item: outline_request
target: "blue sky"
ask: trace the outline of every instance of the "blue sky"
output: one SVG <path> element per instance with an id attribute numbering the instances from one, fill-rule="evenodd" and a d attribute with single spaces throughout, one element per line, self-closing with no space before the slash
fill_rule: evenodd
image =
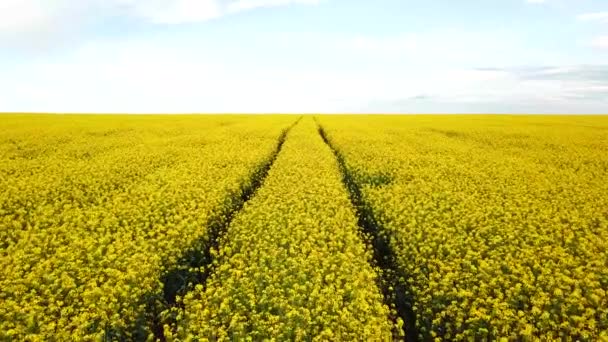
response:
<path id="1" fill-rule="evenodd" d="M 284 112 L 507 113 L 608 113 L 608 2 L 604 0 L 380 0 L 372 1 L 338 0 L 0 0 L 0 111 L 173 113 L 182 112 Z"/>

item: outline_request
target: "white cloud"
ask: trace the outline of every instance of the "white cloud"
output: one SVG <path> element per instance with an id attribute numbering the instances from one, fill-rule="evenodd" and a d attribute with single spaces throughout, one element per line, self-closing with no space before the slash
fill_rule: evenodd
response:
<path id="1" fill-rule="evenodd" d="M 532 3 L 537 4 L 546 3 L 546 0 L 526 0 L 527 3 Z"/>
<path id="2" fill-rule="evenodd" d="M 131 14 L 142 18 L 156 24 L 175 24 L 204 21 L 216 18 L 223 14 L 219 1 L 213 0 L 176 0 L 172 1 L 134 1 L 130 4 Z"/>
<path id="3" fill-rule="evenodd" d="M 600 49 L 608 49 L 608 35 L 604 36 L 600 36 L 593 39 L 590 44 L 592 47 Z"/>
<path id="4" fill-rule="evenodd" d="M 577 19 L 581 21 L 591 21 L 608 22 L 608 12 L 595 12 L 593 13 L 588 13 L 582 14 L 577 16 Z"/>
<path id="5" fill-rule="evenodd" d="M 154 0 L 9 0 L 0 0 L 0 35 L 18 35 L 30 33 L 45 33 L 57 26 L 64 26 L 66 22 L 71 22 L 74 26 L 85 25 L 88 20 L 97 20 L 101 17 L 110 17 L 123 16 L 137 18 L 155 24 L 175 24 L 200 22 L 216 18 L 233 13 L 259 8 L 284 6 L 297 4 L 308 5 L 318 4 L 320 0 Z"/>
<path id="6" fill-rule="evenodd" d="M 417 67 L 381 72 L 377 69 L 334 70 L 315 67 L 303 67 L 295 69 L 266 66 L 238 69 L 226 62 L 210 60 L 194 47 L 161 47 L 153 41 L 124 40 L 89 42 L 60 62 L 44 61 L 23 65 L 4 74 L 12 82 L 0 83 L 0 102 L 3 106 L 2 110 L 68 112 L 148 112 L 157 113 L 196 112 L 354 112 L 365 111 L 378 112 L 395 111 L 413 112 L 464 111 L 487 102 L 497 103 L 510 110 L 510 104 L 536 104 L 540 109 L 544 103 L 567 106 L 592 103 L 608 92 L 608 83 L 598 80 L 590 82 L 583 77 L 565 77 L 571 73 L 581 74 L 581 67 L 542 68 L 520 71 L 501 68 L 476 70 L 454 67 Z M 594 76 L 602 70 L 591 69 Z M 426 107 L 415 107 L 423 103 Z"/>
<path id="7" fill-rule="evenodd" d="M 33 29 L 40 25 L 44 25 L 45 20 L 47 19 L 46 10 L 41 1 L 6 0 L 2 0 L 0 3 L 0 31 L 25 31 Z"/>
<path id="8" fill-rule="evenodd" d="M 126 7 L 131 9 L 131 14 L 138 16 L 153 23 L 162 24 L 176 24 L 196 22 L 200 22 L 220 17 L 228 14 L 260 8 L 286 6 L 295 4 L 310 5 L 318 4 L 320 0 L 226 0 L 159 0 L 155 1 L 145 0 L 114 0 L 128 5 Z"/>
<path id="9" fill-rule="evenodd" d="M 434 29 L 427 31 L 407 33 L 391 36 L 359 36 L 352 39 L 343 40 L 339 44 L 345 48 L 373 59 L 399 59 L 401 63 L 406 63 L 422 65 L 426 67 L 431 66 L 444 67 L 449 66 L 473 68 L 490 64 L 494 66 L 510 65 L 527 62 L 543 64 L 548 63 L 547 59 L 560 58 L 531 47 L 525 46 L 524 38 L 511 31 L 502 29 L 483 31 L 472 31 L 455 28 L 449 29 Z"/>
<path id="10" fill-rule="evenodd" d="M 62 44 L 67 40 L 79 35 L 79 25 L 88 20 L 95 18 L 95 10 L 86 10 L 84 4 L 102 0 L 86 0 L 79 2 L 72 0 L 55 0 L 51 1 L 39 0 L 0 0 L 0 49 L 16 47 L 30 49 L 44 49 Z"/>
<path id="11" fill-rule="evenodd" d="M 227 3 L 226 8 L 227 12 L 236 12 L 258 8 L 284 6 L 294 4 L 310 5 L 314 5 L 319 4 L 321 0 L 238 0 Z"/>
<path id="12" fill-rule="evenodd" d="M 88 42 L 69 57 L 60 62 L 40 61 L 12 69 L 4 76 L 14 81 L 0 83 L 0 103 L 3 111 L 12 110 L 64 112 L 161 112 L 235 112 L 336 111 L 347 102 L 366 96 L 375 96 L 385 88 L 374 89 L 374 85 L 383 83 L 360 75 L 351 75 L 329 72 L 294 70 L 282 70 L 274 67 L 239 70 L 228 64 L 212 61 L 201 56 L 200 51 L 185 47 L 168 49 L 157 45 L 154 41 L 145 42 L 127 41 L 120 42 Z"/>
<path id="13" fill-rule="evenodd" d="M 375 53 L 400 53 L 414 51 L 420 44 L 418 36 L 413 34 L 393 37 L 378 37 L 360 36 L 352 39 L 347 42 L 346 45 L 357 50 Z"/>

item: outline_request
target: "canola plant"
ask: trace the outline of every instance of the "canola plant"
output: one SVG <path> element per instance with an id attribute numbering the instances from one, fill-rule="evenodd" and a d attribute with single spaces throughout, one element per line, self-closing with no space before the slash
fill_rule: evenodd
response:
<path id="1" fill-rule="evenodd" d="M 62 341 L 367 340 L 502 341 L 608 341 L 608 119 L 603 116 L 325 116 L 257 115 L 213 115 L 205 116 L 3 115 L 0 126 L 0 341 Z M 394 301 L 406 295 L 413 316 L 404 317 Z M 387 243 L 380 252 L 372 239 L 380 238 Z M 364 225 L 373 225 L 375 237 L 368 236 Z M 398 287 L 385 280 L 397 274 Z"/>
<path id="2" fill-rule="evenodd" d="M 367 117 L 319 117 L 332 145 L 343 155 L 350 173 L 361 188 L 365 203 L 374 214 L 384 235 L 389 240 L 413 302 L 417 329 L 423 340 L 536 340 L 595 341 L 608 339 L 608 143 L 608 120 L 603 117 L 490 116 L 371 116 Z"/>
<path id="3" fill-rule="evenodd" d="M 4 118 L 1 126 L 0 163 L 0 232 L 2 243 L 0 258 L 0 340 L 61 341 L 135 339 L 151 334 L 143 319 L 150 301 L 162 301 L 162 274 L 175 265 L 184 252 L 195 245 L 202 246 L 208 242 L 206 227 L 215 221 L 221 221 L 225 213 L 234 203 L 258 166 L 272 155 L 278 137 L 294 118 L 267 117 L 261 121 L 236 117 L 80 117 L 66 116 L 20 117 Z"/>
<path id="4" fill-rule="evenodd" d="M 177 336 L 189 341 L 201 338 L 211 340 L 269 339 L 284 340 L 386 340 L 391 338 L 392 328 L 388 309 L 377 286 L 379 278 L 370 263 L 370 251 L 360 236 L 355 215 L 342 182 L 337 163 L 331 151 L 318 135 L 315 123 L 309 118 L 305 118 L 288 135 L 284 146 L 261 189 L 233 221 L 220 245 L 216 271 L 204 288 L 201 284 L 184 298 L 185 310 L 180 316 Z"/>

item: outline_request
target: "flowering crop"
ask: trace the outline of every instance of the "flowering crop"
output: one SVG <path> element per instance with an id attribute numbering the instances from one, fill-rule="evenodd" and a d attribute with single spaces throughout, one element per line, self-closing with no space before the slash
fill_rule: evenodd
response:
<path id="1" fill-rule="evenodd" d="M 318 116 L 323 138 L 309 116 L 289 130 L 296 118 L 291 116 L 146 116 L 6 115 L 0 123 L 0 341 L 189 340 L 382 340 L 410 338 L 417 333 L 421 340 L 608 341 L 608 121 L 606 117 L 496 116 Z"/>
<path id="2" fill-rule="evenodd" d="M 377 272 L 370 264 L 371 253 L 363 240 L 334 156 L 329 148 L 320 137 L 312 119 L 306 118 L 293 128 L 262 187 L 235 218 L 220 243 L 215 272 L 204 286 L 200 284 L 183 298 L 185 310 L 177 314 L 177 338 L 188 340 L 240 340 L 246 337 L 252 340 L 274 339 L 279 340 L 389 340 L 393 329 L 388 308 L 377 285 Z"/>
<path id="3" fill-rule="evenodd" d="M 390 244 L 413 301 L 420 338 L 443 340 L 574 340 L 591 341 L 608 339 L 608 124 L 605 117 L 415 116 L 358 117 L 319 117 L 331 143 L 344 156 L 348 170 L 362 190 L 363 200 L 373 212 Z"/>
<path id="4" fill-rule="evenodd" d="M 162 301 L 163 293 L 162 275 L 177 264 L 184 252 L 191 248 L 201 248 L 209 241 L 206 226 L 224 220 L 224 216 L 236 203 L 259 167 L 270 158 L 276 148 L 277 137 L 295 118 L 291 117 L 183 116 L 5 116 L 0 124 L 0 316 L 0 340 L 50 340 L 69 341 L 126 338 L 131 339 L 145 338 L 150 332 L 145 322 L 141 322 L 151 301 Z"/>

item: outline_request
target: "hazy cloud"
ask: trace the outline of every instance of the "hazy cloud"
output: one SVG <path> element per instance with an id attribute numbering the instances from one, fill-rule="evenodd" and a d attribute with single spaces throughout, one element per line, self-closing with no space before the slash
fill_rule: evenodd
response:
<path id="1" fill-rule="evenodd" d="M 589 101 L 597 105 L 597 110 L 607 112 L 608 110 L 608 65 L 579 65 L 577 66 L 538 66 L 514 68 L 484 68 L 480 70 L 499 72 L 512 75 L 517 81 L 517 89 L 523 90 L 529 94 L 541 94 L 548 104 L 555 105 L 560 103 L 563 105 L 569 102 L 571 106 L 578 101 Z"/>
<path id="2" fill-rule="evenodd" d="M 28 44 L 30 40 L 37 40 L 42 41 L 60 38 L 65 35 L 75 35 L 84 30 L 90 25 L 105 19 L 112 20 L 119 18 L 125 18 L 135 22 L 141 22 L 153 24 L 177 24 L 202 22 L 234 13 L 261 8 L 294 5 L 311 5 L 318 4 L 320 0 L 51 0 L 0 0 L 0 43 L 7 42 Z"/>
<path id="3" fill-rule="evenodd" d="M 604 36 L 600 36 L 595 38 L 590 42 L 590 46 L 600 49 L 608 49 L 608 35 Z"/>
<path id="4" fill-rule="evenodd" d="M 444 82 L 452 82 L 461 87 L 457 89 L 439 90 L 432 95 L 406 96 L 399 99 L 370 101 L 367 105 L 360 108 L 359 112 L 414 113 L 536 113 L 552 114 L 569 113 L 604 114 L 608 113 L 608 65 L 583 65 L 566 67 L 540 66 L 513 68 L 481 68 L 444 75 Z M 453 78 L 456 74 L 469 78 L 469 82 Z M 433 79 L 433 84 L 440 85 L 441 78 Z"/>
<path id="5" fill-rule="evenodd" d="M 0 48 L 5 62 L 1 64 L 0 103 L 2 110 L 159 112 L 258 112 L 262 111 L 299 112 L 397 111 L 402 112 L 589 112 L 608 111 L 608 65 L 600 65 L 607 39 L 589 28 L 568 36 L 559 35 L 559 48 L 552 38 L 550 29 L 536 36 L 537 26 L 519 30 L 501 24 L 482 30 L 458 26 L 446 27 L 443 18 L 430 18 L 405 32 L 395 32 L 385 27 L 356 26 L 356 31 L 341 22 L 340 9 L 330 8 L 336 22 L 310 24 L 309 17 L 286 11 L 296 25 L 281 25 L 270 29 L 264 25 L 250 25 L 249 17 L 237 25 L 208 32 L 197 27 L 161 30 L 157 27 L 203 22 L 258 9 L 295 5 L 314 5 L 324 0 L 0 0 Z M 59 46 L 61 39 L 77 39 L 77 43 L 56 53 L 36 54 L 29 58 L 14 58 L 5 43 Z M 579 21 L 603 22 L 608 20 L 608 12 L 580 14 Z M 364 21 L 368 13 L 361 10 L 356 23 Z M 529 11 L 536 13 L 540 7 L 526 6 Z M 533 65 L 529 67 L 509 67 L 513 65 Z M 588 42 L 584 47 L 574 42 Z M 571 10 L 565 15 L 572 19 Z"/>
<path id="6" fill-rule="evenodd" d="M 550 66 L 538 67 L 516 68 L 510 69 L 502 69 L 506 72 L 512 72 L 520 78 L 526 80 L 552 80 L 571 81 L 604 82 L 608 83 L 608 64 L 606 65 L 587 65 L 560 67 L 554 67 Z"/>
<path id="7" fill-rule="evenodd" d="M 410 63 L 421 63 L 427 65 L 432 63 L 438 66 L 453 65 L 479 65 L 490 59 L 498 65 L 512 63 L 513 56 L 524 49 L 521 37 L 508 30 L 501 29 L 481 31 L 475 31 L 452 28 L 437 28 L 426 31 L 408 32 L 392 35 L 362 35 L 340 42 L 339 44 L 358 53 L 379 58 L 402 58 Z M 526 49 L 526 53 L 538 56 L 537 52 Z"/>
<path id="8" fill-rule="evenodd" d="M 133 14 L 157 24 L 176 24 L 196 22 L 200 22 L 219 17 L 233 13 L 261 8 L 285 6 L 294 4 L 313 5 L 318 4 L 320 0 L 211 0 L 164 0 L 160 1 L 140 0 L 131 1 L 130 6 Z"/>
<path id="9" fill-rule="evenodd" d="M 608 12 L 595 12 L 591 13 L 585 13 L 577 16 L 577 19 L 581 21 L 593 21 L 608 22 Z"/>

